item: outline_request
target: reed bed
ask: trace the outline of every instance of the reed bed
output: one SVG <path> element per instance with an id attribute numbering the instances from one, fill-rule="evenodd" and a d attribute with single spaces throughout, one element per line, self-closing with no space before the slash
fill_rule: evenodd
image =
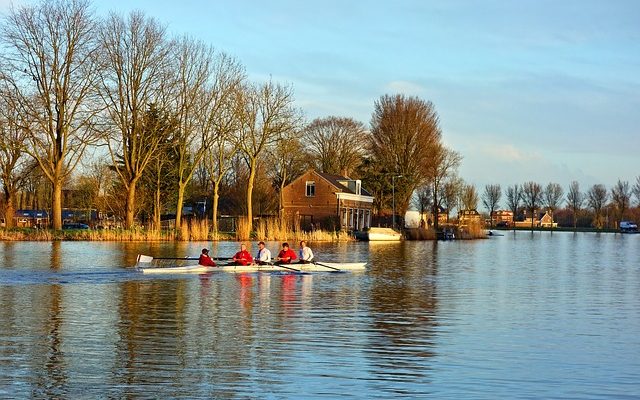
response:
<path id="1" fill-rule="evenodd" d="M 458 227 L 458 231 L 457 235 L 459 239 L 473 239 L 486 238 L 486 233 L 484 228 L 481 222 L 477 222 L 473 221 L 466 225 L 460 226 Z"/>
<path id="2" fill-rule="evenodd" d="M 326 231 L 322 230 L 304 231 L 298 226 L 289 224 L 285 221 L 278 218 L 262 219 L 256 223 L 255 230 L 251 231 L 251 226 L 244 217 L 238 220 L 236 233 L 211 232 L 208 219 L 192 219 L 184 222 L 179 230 L 160 230 L 154 227 L 146 228 L 141 227 L 130 229 L 106 229 L 94 230 L 90 229 L 64 230 L 25 228 L 0 229 L 0 240 L 11 241 L 50 241 L 54 240 L 85 241 L 181 241 L 238 240 L 242 241 L 249 240 L 294 241 L 305 240 L 317 242 L 322 241 L 329 242 L 354 240 L 353 236 L 343 231 Z"/>
<path id="3" fill-rule="evenodd" d="M 317 242 L 320 241 L 346 241 L 355 240 L 352 236 L 345 232 L 341 231 L 326 231 L 322 230 L 304 231 L 297 225 L 288 224 L 286 220 L 274 218 L 262 219 L 258 221 L 254 232 L 256 240 L 284 241 L 289 240 L 294 241 L 305 240 Z"/>

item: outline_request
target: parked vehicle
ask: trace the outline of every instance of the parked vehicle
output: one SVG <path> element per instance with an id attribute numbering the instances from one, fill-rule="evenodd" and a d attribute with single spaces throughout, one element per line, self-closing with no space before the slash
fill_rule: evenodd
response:
<path id="1" fill-rule="evenodd" d="M 638 232 L 638 227 L 636 223 L 629 221 L 621 221 L 619 227 L 621 233 L 634 233 Z"/>
<path id="2" fill-rule="evenodd" d="M 90 229 L 89 225 L 82 223 L 65 223 L 67 224 L 63 224 L 62 229 Z"/>

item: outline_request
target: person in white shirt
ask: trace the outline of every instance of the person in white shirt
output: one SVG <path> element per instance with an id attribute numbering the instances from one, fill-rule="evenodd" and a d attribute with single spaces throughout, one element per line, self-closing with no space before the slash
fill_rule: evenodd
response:
<path id="1" fill-rule="evenodd" d="M 258 245 L 259 249 L 257 254 L 254 260 L 256 264 L 263 265 L 272 263 L 271 262 L 271 251 L 266 248 L 265 247 L 265 243 L 261 240 Z"/>
<path id="2" fill-rule="evenodd" d="M 304 240 L 300 242 L 299 257 L 299 262 L 302 263 L 311 263 L 313 259 L 314 256 L 312 251 L 308 246 L 307 248 L 306 243 Z"/>

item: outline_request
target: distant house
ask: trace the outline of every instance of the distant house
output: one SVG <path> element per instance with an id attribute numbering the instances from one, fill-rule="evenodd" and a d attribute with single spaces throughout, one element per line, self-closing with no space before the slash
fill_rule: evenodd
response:
<path id="1" fill-rule="evenodd" d="M 458 217 L 458 224 L 461 225 L 480 224 L 482 221 L 482 217 L 477 210 L 473 209 L 471 210 L 460 210 Z"/>
<path id="2" fill-rule="evenodd" d="M 533 221 L 533 227 L 552 228 L 557 228 L 557 223 L 553 221 L 553 219 L 548 211 L 543 213 L 538 213 Z M 532 227 L 532 217 L 525 217 L 523 221 L 516 221 L 515 224 L 516 227 Z"/>
<path id="3" fill-rule="evenodd" d="M 29 228 L 37 227 L 42 228 L 46 227 L 49 223 L 49 216 L 47 211 L 43 210 L 16 210 L 14 218 L 16 227 L 31 227 Z"/>
<path id="4" fill-rule="evenodd" d="M 316 227 L 322 227 L 326 229 L 338 228 L 348 230 L 360 230 L 370 227 L 373 202 L 373 196 L 363 188 L 360 180 L 308 170 L 303 174 L 283 189 L 283 205 L 285 218 L 291 223 L 298 224 L 304 229 L 310 229 Z"/>
<path id="5" fill-rule="evenodd" d="M 494 210 L 491 215 L 491 221 L 493 225 L 508 226 L 512 226 L 514 221 L 513 212 L 509 210 Z"/>

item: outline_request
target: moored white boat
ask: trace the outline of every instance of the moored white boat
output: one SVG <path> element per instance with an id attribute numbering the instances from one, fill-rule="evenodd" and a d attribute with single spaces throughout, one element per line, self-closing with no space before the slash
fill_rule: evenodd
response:
<path id="1" fill-rule="evenodd" d="M 400 241 L 402 238 L 402 234 L 390 228 L 382 228 L 372 227 L 368 229 L 368 230 L 356 233 L 356 238 L 360 240 L 369 241 Z"/>
<path id="2" fill-rule="evenodd" d="M 214 267 L 198 265 L 192 265 L 180 266 L 176 265 L 161 267 L 153 266 L 153 258 L 149 256 L 139 256 L 136 266 L 137 270 L 146 274 L 196 273 L 223 272 L 237 273 L 256 272 L 293 272 L 297 271 L 308 272 L 323 272 L 354 271 L 363 270 L 367 267 L 365 262 L 355 263 L 340 263 L 320 262 L 304 264 L 293 263 L 282 266 L 276 265 L 223 265 Z"/>

